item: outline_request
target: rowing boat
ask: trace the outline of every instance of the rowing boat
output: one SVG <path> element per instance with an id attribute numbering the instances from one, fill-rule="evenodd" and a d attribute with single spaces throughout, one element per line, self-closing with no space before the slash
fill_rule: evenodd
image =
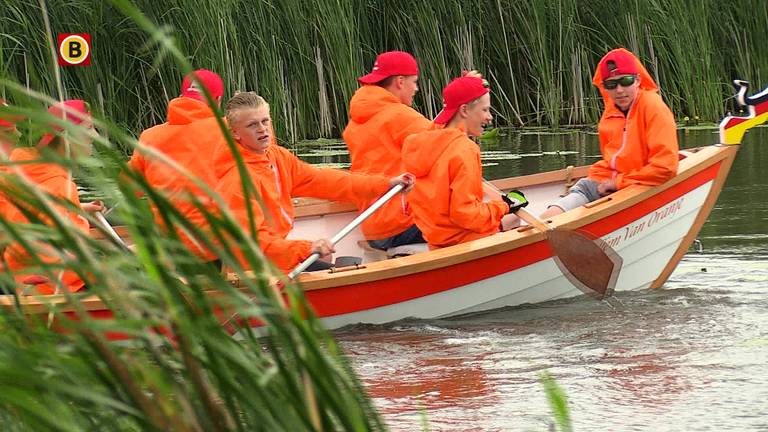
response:
<path id="1" fill-rule="evenodd" d="M 362 263 L 320 272 L 303 273 L 297 278 L 315 312 L 329 329 L 360 323 L 380 324 L 411 317 L 425 319 L 447 317 L 511 306 L 583 295 L 558 265 L 545 233 L 530 225 L 477 240 L 436 250 L 418 249 L 404 252 L 404 256 L 390 258 L 385 253 L 368 249 L 359 230 L 355 230 L 336 245 L 337 254 L 362 257 Z M 739 144 L 746 130 L 768 120 L 768 89 L 755 96 L 746 97 L 746 86 L 742 83 L 740 100 L 747 110 L 747 115 L 727 117 L 721 122 L 720 144 L 681 151 L 678 174 L 666 183 L 653 187 L 634 185 L 546 221 L 552 228 L 580 231 L 600 239 L 622 258 L 612 290 L 623 291 L 661 288 L 694 241 L 716 202 L 739 148 Z M 297 207 L 295 228 L 291 235 L 297 238 L 329 238 L 357 215 L 355 209 L 345 204 L 310 200 Z M 520 189 L 530 198 L 532 213 L 539 213 L 562 193 L 569 182 L 586 175 L 588 166 L 493 181 L 500 190 Z M 108 318 L 111 312 L 97 296 L 83 298 L 82 306 L 98 318 Z M 30 313 L 44 313 L 49 309 L 40 299 L 22 298 L 21 305 Z M 61 302 L 59 310 L 68 311 L 64 297 L 45 302 Z M 10 306 L 14 301 L 6 297 L 2 302 Z M 233 285 L 241 283 L 233 277 Z"/>

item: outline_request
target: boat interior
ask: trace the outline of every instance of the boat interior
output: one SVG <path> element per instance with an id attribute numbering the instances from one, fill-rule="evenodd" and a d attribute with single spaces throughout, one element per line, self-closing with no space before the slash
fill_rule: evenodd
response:
<path id="1" fill-rule="evenodd" d="M 560 170 L 510 178 L 499 179 L 490 181 L 496 188 L 504 192 L 516 189 L 521 190 L 530 202 L 526 209 L 532 214 L 537 216 L 545 211 L 548 205 L 567 193 L 570 186 L 587 175 L 588 165 L 579 167 L 568 167 Z M 356 209 L 351 204 L 304 198 L 294 199 L 296 210 L 296 222 L 288 238 L 305 239 L 331 238 L 354 218 Z M 372 248 L 368 245 L 359 229 L 355 229 L 336 245 L 335 268 L 328 272 L 335 272 L 358 268 L 376 262 L 424 253 L 430 251 L 426 243 L 396 247 L 385 251 Z M 575 213 L 580 213 L 576 210 L 557 216 L 546 222 L 555 226 L 571 222 Z M 522 235 L 534 229 L 523 221 L 521 226 L 504 234 L 507 239 L 516 233 Z M 609 196 L 583 206 L 587 208 L 600 207 L 614 200 L 615 196 Z M 679 152 L 681 161 L 699 151 L 698 148 Z M 685 169 L 688 164 L 681 162 L 680 170 Z"/>

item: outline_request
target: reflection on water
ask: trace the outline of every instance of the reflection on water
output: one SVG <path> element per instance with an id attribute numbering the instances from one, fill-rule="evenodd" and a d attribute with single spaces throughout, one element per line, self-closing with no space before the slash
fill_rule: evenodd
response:
<path id="1" fill-rule="evenodd" d="M 636 431 L 672 431 L 695 430 L 728 431 L 768 430 L 768 223 L 768 179 L 760 173 L 768 164 L 768 129 L 753 131 L 742 147 L 720 198 L 700 236 L 703 253 L 689 252 L 662 290 L 619 294 L 610 304 L 582 298 L 498 310 L 448 320 L 404 321 L 388 325 L 348 328 L 337 335 L 393 431 L 421 430 L 425 421 L 431 430 L 459 431 L 547 430 L 551 416 L 538 378 L 547 369 L 567 392 L 576 430 Z M 591 163 L 599 152 L 594 134 L 511 135 L 483 146 L 486 177 L 498 178 Z M 681 134 L 683 147 L 709 144 L 717 139 L 712 130 Z"/>

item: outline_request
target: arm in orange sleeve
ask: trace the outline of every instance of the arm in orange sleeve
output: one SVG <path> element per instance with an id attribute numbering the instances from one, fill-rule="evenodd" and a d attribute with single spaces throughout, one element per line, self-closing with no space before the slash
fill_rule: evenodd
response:
<path id="1" fill-rule="evenodd" d="M 284 272 L 288 273 L 304 259 L 311 254 L 312 242 L 304 240 L 291 240 L 285 239 L 272 233 L 267 225 L 261 205 L 255 197 L 249 197 L 253 212 L 254 224 L 257 230 L 256 239 L 265 256 Z M 245 231 L 250 233 L 250 225 L 241 184 L 232 185 L 229 193 L 222 194 L 236 221 Z M 239 250 L 235 253 L 242 265 L 246 265 L 242 254 Z"/>
<path id="2" fill-rule="evenodd" d="M 334 169 L 318 168 L 306 163 L 289 153 L 284 153 L 284 162 L 290 166 L 290 170 L 293 181 L 293 186 L 290 192 L 291 196 L 306 196 L 339 201 L 348 201 L 358 204 L 384 194 L 389 188 L 389 179 L 379 175 L 368 175 L 355 173 Z"/>
<path id="3" fill-rule="evenodd" d="M 451 171 L 455 173 L 450 185 L 450 218 L 453 223 L 465 229 L 475 232 L 486 232 L 494 228 L 499 227 L 502 217 L 508 213 L 510 207 L 502 201 L 491 201 L 487 203 L 483 203 L 482 176 L 479 154 L 466 154 L 451 160 Z"/>
<path id="4" fill-rule="evenodd" d="M 647 115 L 648 120 L 645 127 L 648 150 L 648 163 L 639 169 L 617 175 L 616 182 L 617 188 L 621 189 L 632 184 L 638 184 L 654 186 L 665 182 L 677 174 L 679 159 L 678 154 L 679 150 L 677 138 L 677 132 L 674 117 L 668 107 L 662 103 L 647 107 L 650 112 Z"/>
<path id="5" fill-rule="evenodd" d="M 588 170 L 588 176 L 589 178 L 599 182 L 612 178 L 612 172 L 607 161 L 605 159 L 601 159 L 590 166 Z"/>

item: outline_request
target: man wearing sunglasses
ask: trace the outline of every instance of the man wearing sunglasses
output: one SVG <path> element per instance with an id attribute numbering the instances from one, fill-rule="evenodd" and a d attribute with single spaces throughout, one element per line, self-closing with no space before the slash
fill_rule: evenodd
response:
<path id="1" fill-rule="evenodd" d="M 545 218 L 573 209 L 634 184 L 652 186 L 662 184 L 676 175 L 678 166 L 678 145 L 675 118 L 658 93 L 658 87 L 637 57 L 622 47 L 611 51 L 602 58 L 593 77 L 593 83 L 601 92 L 605 106 L 598 128 L 602 159 L 591 166 L 587 178 L 581 179 L 573 186 L 568 194 L 549 206 L 541 216 Z"/>

